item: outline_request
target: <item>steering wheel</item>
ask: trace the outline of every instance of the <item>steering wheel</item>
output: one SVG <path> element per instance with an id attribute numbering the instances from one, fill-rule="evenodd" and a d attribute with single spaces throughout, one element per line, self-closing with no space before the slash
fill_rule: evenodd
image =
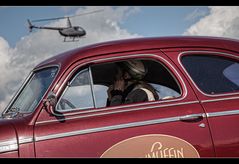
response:
<path id="1" fill-rule="evenodd" d="M 75 109 L 77 107 L 71 103 L 71 102 L 66 99 L 63 99 L 63 97 L 60 101 L 60 105 L 63 110 L 64 110 L 66 105 L 68 105 L 71 109 Z"/>

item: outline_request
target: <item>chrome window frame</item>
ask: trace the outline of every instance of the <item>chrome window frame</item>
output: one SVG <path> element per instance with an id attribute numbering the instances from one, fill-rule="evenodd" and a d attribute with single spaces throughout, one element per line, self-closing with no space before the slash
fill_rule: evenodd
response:
<path id="1" fill-rule="evenodd" d="M 61 111 L 53 112 L 53 115 L 61 117 L 62 116 L 70 116 L 78 114 L 86 114 L 94 112 L 104 111 L 108 111 L 118 109 L 122 109 L 121 112 L 133 111 L 131 110 L 123 110 L 126 108 L 135 107 L 139 107 L 143 105 L 161 104 L 162 103 L 179 101 L 184 100 L 188 93 L 186 85 L 184 81 L 176 69 L 169 61 L 162 57 L 158 55 L 152 54 L 146 54 L 142 53 L 144 54 L 134 54 L 128 55 L 128 54 L 120 56 L 112 57 L 97 59 L 90 61 L 85 62 L 78 65 L 73 69 L 71 71 L 64 80 L 57 92 L 56 95 L 58 97 L 62 90 L 62 89 L 67 82 L 70 78 L 79 68 L 92 63 L 108 62 L 112 62 L 112 60 L 116 60 L 118 59 L 122 60 L 136 58 L 134 57 L 143 58 L 148 58 L 151 60 L 155 60 L 167 69 L 167 70 L 171 75 L 176 82 L 181 91 L 180 96 L 179 96 L 175 98 L 162 100 L 159 101 L 145 102 L 134 104 L 127 104 L 118 106 L 108 107 L 98 108 L 94 108 L 90 110 L 86 110 L 76 109 L 63 112 L 64 111 Z M 170 67 L 172 71 L 171 71 L 166 67 Z M 173 75 L 176 74 L 177 76 Z M 68 112 L 70 113 L 66 113 L 66 112 Z M 86 108 L 89 109 L 91 108 Z"/>

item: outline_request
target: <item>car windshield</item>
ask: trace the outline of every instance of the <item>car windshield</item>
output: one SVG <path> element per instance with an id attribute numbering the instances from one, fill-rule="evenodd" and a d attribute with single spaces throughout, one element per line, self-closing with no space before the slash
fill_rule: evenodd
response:
<path id="1" fill-rule="evenodd" d="M 39 103 L 46 91 L 52 82 L 57 72 L 57 67 L 50 67 L 52 68 L 48 68 L 34 72 L 27 83 L 25 85 L 21 91 L 13 102 L 8 109 L 7 112 L 14 111 L 16 111 L 20 113 L 29 113 L 33 111 Z"/>

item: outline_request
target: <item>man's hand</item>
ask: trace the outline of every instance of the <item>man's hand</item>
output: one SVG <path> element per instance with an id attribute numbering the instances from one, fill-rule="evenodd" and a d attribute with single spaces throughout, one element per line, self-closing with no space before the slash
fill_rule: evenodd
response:
<path id="1" fill-rule="evenodd" d="M 114 90 L 118 90 L 123 92 L 125 88 L 125 81 L 122 79 L 118 79 L 120 80 L 116 80 L 114 84 Z"/>
<path id="2" fill-rule="evenodd" d="M 107 91 L 108 97 L 108 98 L 110 101 L 112 97 L 111 92 L 114 88 L 114 86 L 112 85 L 110 85 Z"/>

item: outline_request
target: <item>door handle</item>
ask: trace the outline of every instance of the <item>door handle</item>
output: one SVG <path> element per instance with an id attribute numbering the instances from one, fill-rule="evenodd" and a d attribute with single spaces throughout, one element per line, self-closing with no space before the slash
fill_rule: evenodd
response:
<path id="1" fill-rule="evenodd" d="M 179 120 L 185 122 L 197 122 L 202 120 L 203 119 L 203 115 L 201 114 L 191 114 L 193 115 L 188 115 L 180 117 Z"/>

